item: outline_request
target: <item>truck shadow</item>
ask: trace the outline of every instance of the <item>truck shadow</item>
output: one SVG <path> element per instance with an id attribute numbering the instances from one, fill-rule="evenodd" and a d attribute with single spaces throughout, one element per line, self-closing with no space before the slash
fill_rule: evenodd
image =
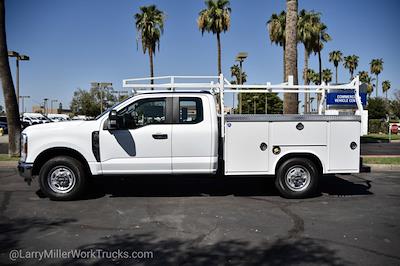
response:
<path id="1" fill-rule="evenodd" d="M 112 197 L 144 197 L 148 196 L 157 197 L 201 196 L 224 196 L 228 195 L 241 196 L 280 196 L 275 186 L 273 178 L 254 176 L 226 177 L 206 176 L 184 176 L 129 176 L 123 177 L 107 176 L 96 178 L 91 181 L 89 190 L 84 199 L 93 199 L 102 197 L 109 195 Z M 373 194 L 370 190 L 371 186 L 371 182 L 367 180 L 356 181 L 352 181 L 333 175 L 322 177 L 320 183 L 320 191 L 316 196 L 320 196 L 324 194 L 342 196 L 367 195 Z"/>

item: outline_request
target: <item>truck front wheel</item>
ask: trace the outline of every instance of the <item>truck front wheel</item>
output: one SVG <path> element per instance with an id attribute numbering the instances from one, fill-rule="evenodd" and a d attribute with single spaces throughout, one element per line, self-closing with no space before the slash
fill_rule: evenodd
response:
<path id="1" fill-rule="evenodd" d="M 80 196 L 84 189 L 86 181 L 85 174 L 85 170 L 81 162 L 69 156 L 57 156 L 46 162 L 42 167 L 39 173 L 39 182 L 42 192 L 52 200 L 72 200 L 77 198 Z"/>
<path id="2" fill-rule="evenodd" d="M 289 198 L 303 198 L 307 197 L 312 196 L 316 189 L 318 185 L 318 178 L 319 172 L 315 164 L 310 160 L 306 158 L 291 158 L 282 163 L 277 170 L 275 184 L 277 188 L 284 197 Z"/>

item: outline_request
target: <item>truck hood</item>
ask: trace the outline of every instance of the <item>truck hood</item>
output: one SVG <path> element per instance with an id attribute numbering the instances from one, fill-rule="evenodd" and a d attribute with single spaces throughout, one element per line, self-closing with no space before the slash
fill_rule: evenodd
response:
<path id="1" fill-rule="evenodd" d="M 53 130 L 59 131 L 57 130 L 64 131 L 66 134 L 68 131 L 75 130 L 82 127 L 83 126 L 89 126 L 89 124 L 94 124 L 98 121 L 85 121 L 80 120 L 76 121 L 70 121 L 56 122 L 41 124 L 32 125 L 24 129 L 23 133 L 28 134 L 36 133 L 41 132 L 42 134 L 46 134 L 46 131 L 55 131 Z"/>

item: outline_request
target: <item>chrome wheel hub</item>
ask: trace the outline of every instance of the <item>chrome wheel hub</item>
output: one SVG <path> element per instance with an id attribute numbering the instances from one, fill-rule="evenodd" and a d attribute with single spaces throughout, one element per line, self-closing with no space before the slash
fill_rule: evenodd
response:
<path id="1" fill-rule="evenodd" d="M 310 174 L 308 170 L 302 166 L 297 165 L 299 166 L 294 166 L 289 169 L 286 174 L 285 182 L 286 184 L 291 190 L 296 191 L 301 191 L 307 188 L 310 183 Z"/>
<path id="2" fill-rule="evenodd" d="M 72 170 L 69 168 L 65 166 L 59 166 L 54 168 L 49 172 L 48 177 L 48 179 L 47 177 L 49 187 L 55 192 L 58 193 L 67 193 L 71 191 L 74 187 L 76 182 L 76 178 Z"/>

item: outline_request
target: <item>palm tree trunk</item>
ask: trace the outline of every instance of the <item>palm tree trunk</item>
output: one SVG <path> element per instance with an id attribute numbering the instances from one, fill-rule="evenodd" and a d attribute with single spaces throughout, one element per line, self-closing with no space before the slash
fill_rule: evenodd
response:
<path id="1" fill-rule="evenodd" d="M 378 97 L 378 83 L 379 85 L 378 80 L 378 74 L 376 74 L 376 97 Z"/>
<path id="2" fill-rule="evenodd" d="M 307 85 L 309 84 L 308 79 L 308 68 L 309 54 L 306 48 L 305 47 L 304 56 L 304 67 L 303 74 L 304 84 Z M 304 93 L 304 113 L 308 113 L 309 112 L 308 107 L 308 103 L 309 93 Z"/>
<path id="3" fill-rule="evenodd" d="M 154 76 L 154 72 L 153 57 L 153 51 L 151 47 L 150 47 L 148 51 L 149 51 L 150 67 L 150 77 L 153 78 Z M 151 84 L 154 84 L 154 80 L 152 78 L 151 80 Z M 153 89 L 155 88 L 150 88 Z"/>
<path id="4" fill-rule="evenodd" d="M 336 84 L 338 84 L 338 66 L 335 66 L 335 74 Z"/>
<path id="5" fill-rule="evenodd" d="M 4 0 L 0 0 L 0 77 L 3 90 L 5 104 L 7 116 L 8 125 L 9 147 L 9 156 L 19 156 L 20 150 L 20 141 L 21 127 L 18 106 L 13 82 L 10 69 L 8 57 L 8 51 L 6 39 L 5 12 Z"/>
<path id="6" fill-rule="evenodd" d="M 298 83 L 297 55 L 297 29 L 298 7 L 298 0 L 286 0 L 286 7 L 287 11 L 286 16 L 285 42 L 285 69 L 286 73 L 285 80 L 287 81 L 287 76 L 292 74 L 294 83 L 296 86 Z M 284 114 L 298 114 L 298 93 L 284 93 Z"/>
<path id="7" fill-rule="evenodd" d="M 322 61 L 321 56 L 321 52 L 319 49 L 318 54 L 319 70 L 319 84 L 322 84 Z"/>
<path id="8" fill-rule="evenodd" d="M 218 74 L 219 76 L 222 72 L 221 65 L 221 48 L 220 35 L 217 31 L 217 41 L 218 57 Z"/>

